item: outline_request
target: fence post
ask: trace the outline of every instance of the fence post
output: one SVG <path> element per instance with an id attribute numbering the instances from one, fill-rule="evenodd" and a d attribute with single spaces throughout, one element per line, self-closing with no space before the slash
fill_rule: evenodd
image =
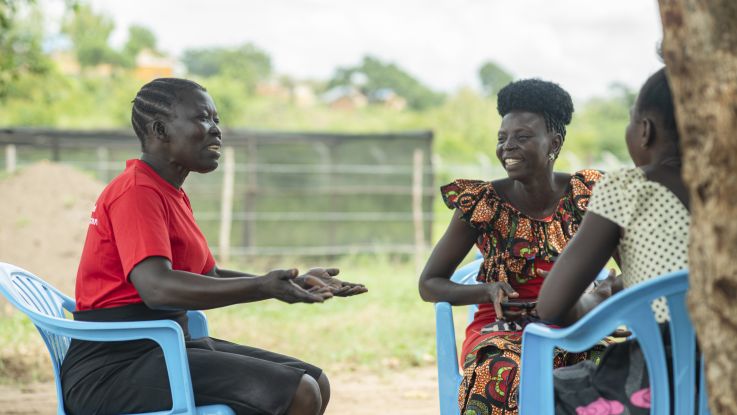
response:
<path id="1" fill-rule="evenodd" d="M 332 145 L 326 146 L 326 151 L 323 155 L 323 162 L 327 167 L 327 185 L 330 190 L 330 202 L 331 210 L 335 210 L 338 205 L 338 196 L 335 191 L 335 175 L 333 161 L 334 163 L 334 155 L 335 151 L 341 142 L 336 140 Z M 337 236 L 337 222 L 333 220 L 328 223 L 328 245 L 332 247 L 336 246 Z"/>
<path id="2" fill-rule="evenodd" d="M 109 152 L 108 148 L 103 146 L 99 146 L 96 151 L 97 159 L 97 175 L 98 179 L 106 183 L 108 182 L 107 168 L 109 159 Z"/>
<path id="3" fill-rule="evenodd" d="M 226 263 L 230 260 L 231 234 L 232 220 L 234 185 L 235 171 L 235 162 L 234 149 L 231 147 L 224 147 L 224 165 L 223 167 L 224 173 L 222 189 L 219 237 L 219 262 Z"/>
<path id="4" fill-rule="evenodd" d="M 255 201 L 258 191 L 258 144 L 253 136 L 247 136 L 246 159 L 246 188 L 244 195 L 243 212 L 247 215 L 251 215 L 255 209 Z M 255 219 L 247 219 L 243 222 L 242 239 L 242 243 L 244 247 L 249 248 L 255 244 L 255 230 L 256 223 Z"/>
<path id="5" fill-rule="evenodd" d="M 61 151 L 60 146 L 60 140 L 58 136 L 55 135 L 51 137 L 51 143 L 52 161 L 55 162 L 59 162 L 61 157 L 60 155 Z"/>
<path id="6" fill-rule="evenodd" d="M 414 229 L 415 261 L 416 275 L 420 274 L 422 270 L 425 251 L 425 241 L 423 221 L 423 208 L 422 204 L 423 188 L 423 163 L 424 155 L 422 149 L 418 148 L 414 150 L 413 161 L 412 206 Z"/>
<path id="7" fill-rule="evenodd" d="M 6 161 L 5 165 L 6 167 L 6 171 L 11 174 L 15 172 L 17 165 L 16 166 L 17 159 L 16 146 L 13 144 L 8 144 L 5 149 L 6 155 Z"/>

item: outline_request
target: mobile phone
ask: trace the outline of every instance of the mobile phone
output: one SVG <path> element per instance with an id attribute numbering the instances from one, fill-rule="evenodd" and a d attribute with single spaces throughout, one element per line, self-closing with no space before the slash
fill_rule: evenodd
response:
<path id="1" fill-rule="evenodd" d="M 506 301 L 501 303 L 501 304 L 503 310 L 518 309 L 531 310 L 536 307 L 537 301 L 519 301 L 512 300 Z"/>

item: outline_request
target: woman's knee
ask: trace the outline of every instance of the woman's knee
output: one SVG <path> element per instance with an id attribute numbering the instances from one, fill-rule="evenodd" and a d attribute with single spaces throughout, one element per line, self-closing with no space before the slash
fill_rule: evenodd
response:
<path id="1" fill-rule="evenodd" d="M 322 407 L 322 402 L 321 389 L 319 383 L 311 376 L 304 374 L 301 379 L 294 396 L 288 412 L 289 415 L 316 415 L 321 413 Z"/>
<path id="2" fill-rule="evenodd" d="M 323 371 L 317 380 L 317 383 L 319 387 L 322 400 L 322 408 L 321 412 L 322 414 L 325 410 L 329 401 L 331 392 L 330 389 L 330 384 L 327 376 Z"/>

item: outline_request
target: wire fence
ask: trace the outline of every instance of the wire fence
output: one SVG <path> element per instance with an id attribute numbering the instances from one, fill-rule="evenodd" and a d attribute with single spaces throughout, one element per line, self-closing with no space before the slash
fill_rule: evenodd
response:
<path id="1" fill-rule="evenodd" d="M 195 215 L 214 253 L 221 261 L 254 256 L 314 256 L 327 257 L 350 254 L 375 253 L 423 257 L 431 241 L 433 199 L 436 193 L 432 160 L 432 133 L 428 131 L 384 134 L 346 134 L 292 133 L 239 130 L 226 132 L 220 169 L 205 175 L 191 174 L 184 187 L 190 197 Z M 49 159 L 93 172 L 105 184 L 124 168 L 124 160 L 138 157 L 140 150 L 137 139 L 126 131 L 72 131 L 25 129 L 0 129 L 0 143 L 6 150 L 0 166 L 9 172 L 41 159 Z"/>
<path id="2" fill-rule="evenodd" d="M 479 153 L 475 164 L 447 164 L 432 152 L 433 135 L 431 131 L 379 134 L 332 134 L 237 130 L 224 133 L 226 145 L 219 169 L 206 175 L 190 175 L 184 187 L 190 197 L 195 215 L 214 253 L 222 261 L 259 256 L 322 257 L 367 253 L 413 256 L 419 269 L 432 243 L 433 207 L 438 185 L 459 177 L 488 179 L 505 175 L 504 170 L 486 154 Z M 21 129 L 0 130 L 0 146 L 5 147 L 5 157 L 0 158 L 0 169 L 12 171 L 41 159 L 49 159 L 92 172 L 105 184 L 123 170 L 125 159 L 136 158 L 140 155 L 138 140 L 127 131 L 84 131 Z M 613 155 L 602 154 L 594 168 L 609 170 L 623 165 Z M 563 153 L 561 162 L 572 171 L 581 168 L 586 164 L 572 154 Z"/>

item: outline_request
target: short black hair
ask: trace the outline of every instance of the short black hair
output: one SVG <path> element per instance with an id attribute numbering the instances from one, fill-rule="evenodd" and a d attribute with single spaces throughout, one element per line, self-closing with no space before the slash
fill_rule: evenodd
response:
<path id="1" fill-rule="evenodd" d="M 138 92 L 133 101 L 131 120 L 134 130 L 141 143 L 142 150 L 145 146 L 146 129 L 148 124 L 162 117 L 172 117 L 172 108 L 179 94 L 186 90 L 198 90 L 206 92 L 205 88 L 199 84 L 190 80 L 178 78 L 159 78 L 151 81 L 143 86 Z"/>
<path id="2" fill-rule="evenodd" d="M 571 121 L 574 107 L 570 94 L 561 87 L 555 83 L 538 79 L 523 79 L 508 84 L 499 91 L 497 98 L 497 110 L 502 117 L 513 111 L 522 111 L 540 114 L 545 119 L 547 131 L 559 133 L 564 140 L 567 126 Z"/>
<path id="3" fill-rule="evenodd" d="M 672 138 L 678 140 L 679 136 L 676 121 L 673 99 L 665 67 L 663 67 L 648 78 L 639 92 L 635 108 L 637 112 L 641 114 L 646 111 L 652 111 L 660 116 L 664 127 Z"/>

